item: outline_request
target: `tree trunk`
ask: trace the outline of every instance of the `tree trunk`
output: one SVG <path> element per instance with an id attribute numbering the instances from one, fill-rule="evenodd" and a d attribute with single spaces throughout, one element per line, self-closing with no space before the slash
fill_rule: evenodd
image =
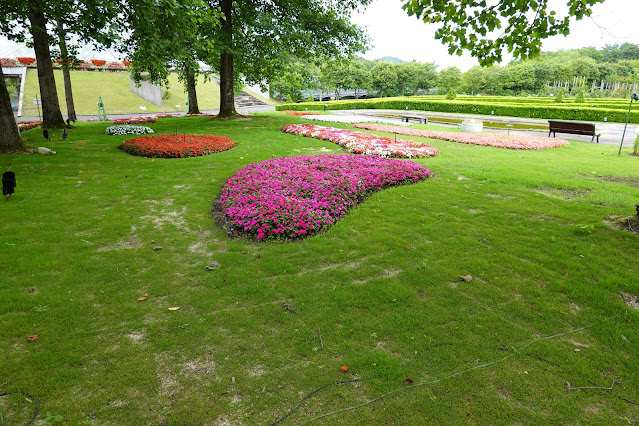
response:
<path id="1" fill-rule="evenodd" d="M 2 68 L 0 66 L 0 152 L 9 152 L 21 150 L 25 148 L 20 136 L 19 130 L 14 117 L 9 93 L 8 92 Z"/>
<path id="2" fill-rule="evenodd" d="M 51 59 L 48 36 L 46 32 L 46 20 L 40 3 L 33 0 L 28 0 L 27 5 L 32 37 L 37 63 L 38 78 L 42 103 L 43 129 L 60 128 L 65 127 L 65 125 L 60 109 Z"/>
<path id="3" fill-rule="evenodd" d="M 225 51 L 220 55 L 220 110 L 218 116 L 224 118 L 238 115 L 235 109 L 234 96 L 234 89 L 233 84 L 234 80 L 233 59 L 233 54 L 228 52 L 230 52 L 233 44 L 232 23 L 232 4 L 233 0 L 220 0 L 220 7 L 221 11 L 224 15 L 224 19 L 222 19 L 222 28 L 225 38 L 226 45 L 223 47 Z"/>
<path id="4" fill-rule="evenodd" d="M 73 96 L 69 68 L 69 62 L 68 51 L 66 45 L 66 35 L 62 23 L 58 21 L 57 26 L 59 39 L 59 43 L 63 72 L 65 94 L 67 109 L 67 116 L 68 120 L 77 121 L 77 118 L 74 106 Z"/>
<path id="5" fill-rule="evenodd" d="M 401 96 L 404 97 L 405 95 L 405 88 L 403 85 L 401 88 Z"/>
<path id="6" fill-rule="evenodd" d="M 196 75 L 191 69 L 189 65 L 185 63 L 186 85 L 188 96 L 188 104 L 189 108 L 188 110 L 188 114 L 200 114 L 197 96 L 196 87 Z"/>

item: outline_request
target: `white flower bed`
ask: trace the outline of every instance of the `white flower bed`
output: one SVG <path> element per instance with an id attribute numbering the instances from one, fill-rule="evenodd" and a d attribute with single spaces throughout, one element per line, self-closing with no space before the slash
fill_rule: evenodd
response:
<path id="1" fill-rule="evenodd" d="M 137 134 L 143 134 L 154 133 L 153 129 L 146 126 L 126 125 L 117 125 L 111 126 L 106 128 L 105 133 L 107 135 L 114 135 Z"/>
<path id="2" fill-rule="evenodd" d="M 354 124 L 357 123 L 381 123 L 408 126 L 413 125 L 410 123 L 403 123 L 391 119 L 379 117 L 372 117 L 352 115 L 304 115 L 299 117 L 304 120 L 315 121 L 333 122 Z"/>

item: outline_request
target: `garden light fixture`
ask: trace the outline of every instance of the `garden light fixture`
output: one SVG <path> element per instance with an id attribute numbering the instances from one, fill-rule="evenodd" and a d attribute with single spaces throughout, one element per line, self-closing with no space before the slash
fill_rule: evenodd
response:
<path id="1" fill-rule="evenodd" d="M 2 190 L 3 194 L 8 200 L 12 200 L 12 194 L 14 193 L 14 189 L 16 185 L 15 173 L 10 171 L 3 173 L 2 178 Z"/>
<path id="2" fill-rule="evenodd" d="M 622 136 L 619 150 L 618 155 L 620 155 L 623 144 L 624 139 L 631 110 L 633 100 L 639 100 L 639 94 L 635 93 L 632 93 L 630 103 L 626 120 L 623 133 Z"/>

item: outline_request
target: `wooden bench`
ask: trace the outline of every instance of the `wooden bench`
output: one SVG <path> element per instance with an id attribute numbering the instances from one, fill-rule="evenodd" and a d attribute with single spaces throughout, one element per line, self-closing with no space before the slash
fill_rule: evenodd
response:
<path id="1" fill-rule="evenodd" d="M 576 122 L 566 121 L 560 121 L 548 120 L 549 126 L 549 138 L 552 132 L 554 138 L 556 132 L 563 133 L 571 134 L 592 136 L 591 142 L 593 142 L 595 137 L 597 138 L 597 143 L 599 143 L 600 134 L 597 134 L 595 130 L 595 124 L 591 123 Z"/>
<path id="2" fill-rule="evenodd" d="M 402 122 L 404 122 L 408 123 L 410 119 L 419 121 L 420 124 L 428 124 L 428 119 L 427 117 L 413 116 L 407 115 L 403 115 L 401 119 Z"/>

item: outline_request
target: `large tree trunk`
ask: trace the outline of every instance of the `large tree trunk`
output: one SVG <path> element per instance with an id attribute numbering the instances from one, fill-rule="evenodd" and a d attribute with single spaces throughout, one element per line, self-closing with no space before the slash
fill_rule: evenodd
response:
<path id="1" fill-rule="evenodd" d="M 46 20 L 43 12 L 41 2 L 34 0 L 27 0 L 28 15 L 31 27 L 31 31 L 37 63 L 38 78 L 42 103 L 43 129 L 59 128 L 66 127 L 60 110 L 50 54 L 48 36 L 46 32 Z"/>
<path id="2" fill-rule="evenodd" d="M 188 106 L 189 104 L 188 114 L 200 114 L 200 112 L 197 98 L 196 85 L 196 75 L 191 69 L 189 65 L 185 63 L 186 86 L 187 90 L 188 98 Z"/>
<path id="3" fill-rule="evenodd" d="M 59 39 L 59 43 L 63 72 L 65 94 L 67 109 L 67 118 L 70 120 L 77 121 L 77 118 L 74 106 L 73 96 L 69 68 L 69 62 L 68 51 L 66 45 L 66 35 L 62 23 L 58 21 L 57 26 Z"/>
<path id="4" fill-rule="evenodd" d="M 9 93 L 7 89 L 2 67 L 0 67 L 0 152 L 8 152 L 22 150 L 25 148 L 20 136 L 19 130 L 14 117 Z"/>
<path id="5" fill-rule="evenodd" d="M 225 36 L 225 52 L 222 53 L 220 59 L 220 111 L 217 117 L 230 117 L 238 114 L 235 109 L 234 96 L 234 90 L 233 83 L 234 79 L 233 60 L 233 54 L 229 53 L 232 48 L 233 41 L 232 26 L 232 0 L 221 0 L 220 5 L 221 11 L 224 15 L 224 19 L 222 19 L 222 30 Z"/>

